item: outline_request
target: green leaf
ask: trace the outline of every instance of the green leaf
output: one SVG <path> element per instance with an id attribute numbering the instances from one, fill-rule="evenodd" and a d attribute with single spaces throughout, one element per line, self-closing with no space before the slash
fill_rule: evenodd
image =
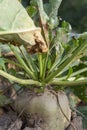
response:
<path id="1" fill-rule="evenodd" d="M 8 73 L 12 75 L 17 76 L 17 74 L 15 73 L 17 73 L 15 69 L 11 68 L 8 70 Z"/>
<path id="2" fill-rule="evenodd" d="M 51 8 L 50 17 L 56 18 L 56 15 L 57 17 L 59 7 L 62 1 L 63 0 L 49 0 L 49 1 Z"/>
<path id="3" fill-rule="evenodd" d="M 36 5 L 38 9 L 39 19 L 40 17 L 39 21 L 40 19 L 42 29 L 43 31 L 44 38 L 48 47 L 49 47 L 49 39 L 48 32 L 47 23 L 49 19 L 49 18 L 44 9 L 43 2 L 43 0 L 34 0 L 36 1 Z"/>
<path id="4" fill-rule="evenodd" d="M 72 28 L 70 24 L 68 22 L 64 21 L 62 23 L 62 27 L 65 28 L 66 31 L 68 32 L 72 30 Z"/>
<path id="5" fill-rule="evenodd" d="M 22 68 L 22 66 L 14 61 L 11 60 L 7 58 L 4 58 L 4 61 L 7 63 L 9 63 L 16 66 L 20 68 Z"/>
<path id="6" fill-rule="evenodd" d="M 43 6 L 43 0 L 31 0 L 31 5 L 34 5 L 38 7 L 39 12 L 41 20 L 43 24 L 47 24 L 45 23 L 47 22 L 49 18 L 46 13 Z"/>
<path id="7" fill-rule="evenodd" d="M 48 16 L 49 16 L 50 12 L 50 4 L 48 3 L 44 3 L 44 5 L 43 6 L 45 11 Z"/>
<path id="8" fill-rule="evenodd" d="M 26 9 L 30 17 L 34 17 L 37 12 L 37 9 L 33 6 L 28 6 Z"/>
<path id="9" fill-rule="evenodd" d="M 11 52 L 11 51 L 8 45 L 4 44 L 6 45 L 4 45 L 0 43 L 1 55 L 5 55 L 10 52 Z"/>
<path id="10" fill-rule="evenodd" d="M 74 76 L 80 75 L 78 74 L 86 73 L 87 71 L 87 67 L 83 67 L 71 74 L 72 78 Z M 79 66 L 78 65 L 78 67 L 79 67 Z"/>
<path id="11" fill-rule="evenodd" d="M 82 105 L 78 107 L 78 111 L 79 111 L 84 115 L 85 115 L 84 119 L 83 120 L 83 126 L 85 129 L 86 130 L 87 128 L 87 105 Z M 87 98 L 87 97 L 86 96 L 86 98 Z"/>
<path id="12" fill-rule="evenodd" d="M 74 87 L 72 88 L 76 96 L 77 95 L 82 101 L 87 102 L 87 85 L 83 85 L 83 84 L 79 87 Z"/>
<path id="13" fill-rule="evenodd" d="M 85 32 L 81 34 L 78 36 L 83 39 L 87 39 L 87 32 Z"/>
<path id="14" fill-rule="evenodd" d="M 4 69 L 4 71 L 6 71 L 5 62 L 6 61 L 2 58 L 0 58 L 0 68 Z"/>
<path id="15" fill-rule="evenodd" d="M 35 75 L 34 74 L 30 69 L 22 58 L 19 54 L 18 51 L 17 51 L 15 46 L 11 45 L 10 46 L 10 47 L 16 57 L 18 61 L 21 65 L 24 70 L 25 70 L 28 75 L 34 79 L 36 79 Z"/>
<path id="16" fill-rule="evenodd" d="M 75 48 L 75 49 L 71 55 L 67 58 L 65 58 L 67 59 L 63 61 L 58 67 L 55 71 L 47 76 L 46 81 L 47 82 L 54 78 L 55 77 L 66 68 L 68 67 L 66 66 L 69 66 L 73 61 L 74 63 L 77 58 L 83 51 L 87 46 L 87 41 L 86 40 L 82 40 L 79 42 L 79 46 Z"/>
<path id="17" fill-rule="evenodd" d="M 70 66 L 67 76 L 66 80 L 67 79 L 71 76 L 71 75 L 73 72 L 72 66 L 71 68 Z"/>
<path id="18" fill-rule="evenodd" d="M 59 24 L 57 16 L 58 14 L 58 10 L 60 5 L 62 1 L 63 0 L 49 0 L 50 8 L 50 15 L 49 16 L 50 20 L 49 24 L 50 22 L 50 27 L 53 28 L 57 26 Z"/>
<path id="19" fill-rule="evenodd" d="M 23 7 L 18 0 L 10 1 L 12 0 L 3 0 L 1 1 L 0 2 L 0 40 L 4 42 L 12 42 L 10 43 L 18 45 L 23 44 L 27 46 L 34 46 L 37 42 L 38 44 L 42 43 L 45 48 L 42 50 L 43 51 L 46 49 L 45 51 L 48 51 L 47 50 L 46 47 L 47 48 L 43 38 L 41 34 L 41 30 L 40 28 L 35 26 L 33 21 L 29 16 L 25 9 Z"/>
<path id="20" fill-rule="evenodd" d="M 17 0 L 20 2 L 21 4 L 21 0 Z"/>
<path id="21" fill-rule="evenodd" d="M 0 94 L 0 107 L 2 107 L 6 105 L 11 103 L 12 101 L 4 95 Z"/>
<path id="22" fill-rule="evenodd" d="M 38 57 L 39 69 L 40 77 L 39 77 L 41 80 L 43 73 L 43 63 L 42 54 L 40 53 L 38 53 Z"/>
<path id="23" fill-rule="evenodd" d="M 22 46 L 21 45 L 20 49 L 23 57 L 25 61 L 30 69 L 36 76 L 37 78 L 37 68 L 34 62 L 33 57 L 33 56 L 28 53 L 27 53 L 26 49 Z"/>

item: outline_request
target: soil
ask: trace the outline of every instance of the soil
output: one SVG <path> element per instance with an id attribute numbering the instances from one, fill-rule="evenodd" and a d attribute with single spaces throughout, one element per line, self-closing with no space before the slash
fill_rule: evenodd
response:
<path id="1" fill-rule="evenodd" d="M 21 118 L 21 113 L 18 114 L 18 113 L 14 111 L 14 108 L 10 105 L 6 105 L 2 107 L 0 107 L 0 130 L 41 130 L 43 129 L 38 126 L 33 127 L 35 128 L 31 128 L 31 126 L 27 126 L 29 125 L 27 123 L 25 118 L 27 117 L 27 116 L 24 118 Z M 71 122 L 67 129 L 66 130 L 86 130 L 84 129 L 83 129 L 82 124 L 82 119 L 79 115 L 78 117 L 74 111 L 72 114 Z M 8 89 L 6 90 L 8 90 L 9 86 L 10 85 L 5 84 L 7 85 L 4 84 L 4 90 Z M 2 90 L 3 86 L 2 88 L 3 84 L 0 83 L 0 90 Z M 11 92 L 10 92 L 10 96 L 12 96 L 13 91 L 14 93 L 13 88 Z M 7 91 L 6 95 L 9 95 L 9 94 Z M 13 97 L 16 98 L 16 96 Z M 32 124 L 32 119 L 31 122 Z"/>
<path id="2" fill-rule="evenodd" d="M 13 109 L 9 107 L 11 106 L 7 106 L 7 108 L 0 108 L 0 130 L 42 130 L 40 127 L 36 126 L 36 128 L 32 128 L 28 127 L 26 123 L 24 122 L 23 121 L 20 117 L 18 117 L 17 113 L 12 110 Z M 72 117 L 71 122 L 74 126 L 76 129 L 77 130 L 86 130 L 82 128 L 82 119 L 79 115 L 78 117 L 76 114 L 73 116 Z M 74 130 L 74 129 L 71 124 L 70 124 L 66 130 Z"/>

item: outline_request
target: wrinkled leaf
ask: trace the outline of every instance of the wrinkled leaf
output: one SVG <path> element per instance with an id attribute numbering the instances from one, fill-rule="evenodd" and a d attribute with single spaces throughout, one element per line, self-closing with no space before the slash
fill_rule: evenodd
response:
<path id="1" fill-rule="evenodd" d="M 1 0 L 0 3 L 0 40 L 4 42 L 11 42 L 9 43 L 18 45 L 23 44 L 27 46 L 29 46 L 29 50 L 32 50 L 32 47 L 30 46 L 36 46 L 34 47 L 38 49 L 36 51 L 46 52 L 47 51 L 47 47 L 43 38 L 41 34 L 41 30 L 38 26 L 38 28 L 35 26 L 33 21 L 29 16 L 26 11 L 23 7 L 18 1 L 19 0 L 10 1 L 12 0 Z"/>

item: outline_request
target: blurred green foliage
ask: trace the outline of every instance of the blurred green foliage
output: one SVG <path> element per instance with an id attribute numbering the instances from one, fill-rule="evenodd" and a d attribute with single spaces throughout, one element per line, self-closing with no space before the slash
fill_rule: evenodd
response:
<path id="1" fill-rule="evenodd" d="M 61 7 L 59 9 L 59 14 L 62 19 L 67 21 L 72 25 L 73 29 L 77 32 L 82 32 L 87 31 L 87 0 L 81 0 L 83 1 L 79 0 L 72 0 L 74 1 L 70 0 L 63 0 L 61 4 Z M 21 0 L 23 5 L 26 7 L 29 5 L 30 0 Z M 43 0 L 44 2 L 48 2 L 50 0 Z"/>
<path id="2" fill-rule="evenodd" d="M 70 0 L 63 0 L 61 4 L 61 7 L 59 9 L 59 15 L 65 20 L 69 22 L 72 26 L 74 30 L 80 32 L 87 31 L 87 0 L 81 0 L 83 1 L 77 0 L 72 0 L 74 1 Z"/>

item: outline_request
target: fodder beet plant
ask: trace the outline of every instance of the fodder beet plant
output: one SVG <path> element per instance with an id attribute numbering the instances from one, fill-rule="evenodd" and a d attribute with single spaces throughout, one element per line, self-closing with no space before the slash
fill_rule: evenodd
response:
<path id="1" fill-rule="evenodd" d="M 60 5 L 62 0 L 49 0 L 49 3 L 43 4 L 43 0 L 31 0 L 30 4 L 25 11 L 21 3 L 17 0 L 0 0 L 0 42 L 2 43 L 1 47 L 1 51 L 5 56 L 6 44 L 9 50 L 9 54 L 13 54 L 15 61 L 5 57 L 1 54 L 0 61 L 0 75 L 8 79 L 12 83 L 18 83 L 22 87 L 27 88 L 20 94 L 19 94 L 15 101 L 15 110 L 20 113 L 22 110 L 22 114 L 25 118 L 29 127 L 34 128 L 45 130 L 64 130 L 70 123 L 71 115 L 71 111 L 68 99 L 64 91 L 67 87 L 75 86 L 76 87 L 87 83 L 87 77 L 83 73 L 87 71 L 87 65 L 86 60 L 82 61 L 82 57 L 86 57 L 87 47 L 87 33 L 85 32 L 81 34 L 75 35 L 71 33 L 71 28 L 70 24 L 62 20 L 58 15 L 58 9 Z M 4 66 L 10 63 L 10 64 L 14 66 L 13 68 L 16 71 L 11 71 Z M 86 65 L 79 69 L 78 67 L 82 63 Z"/>

